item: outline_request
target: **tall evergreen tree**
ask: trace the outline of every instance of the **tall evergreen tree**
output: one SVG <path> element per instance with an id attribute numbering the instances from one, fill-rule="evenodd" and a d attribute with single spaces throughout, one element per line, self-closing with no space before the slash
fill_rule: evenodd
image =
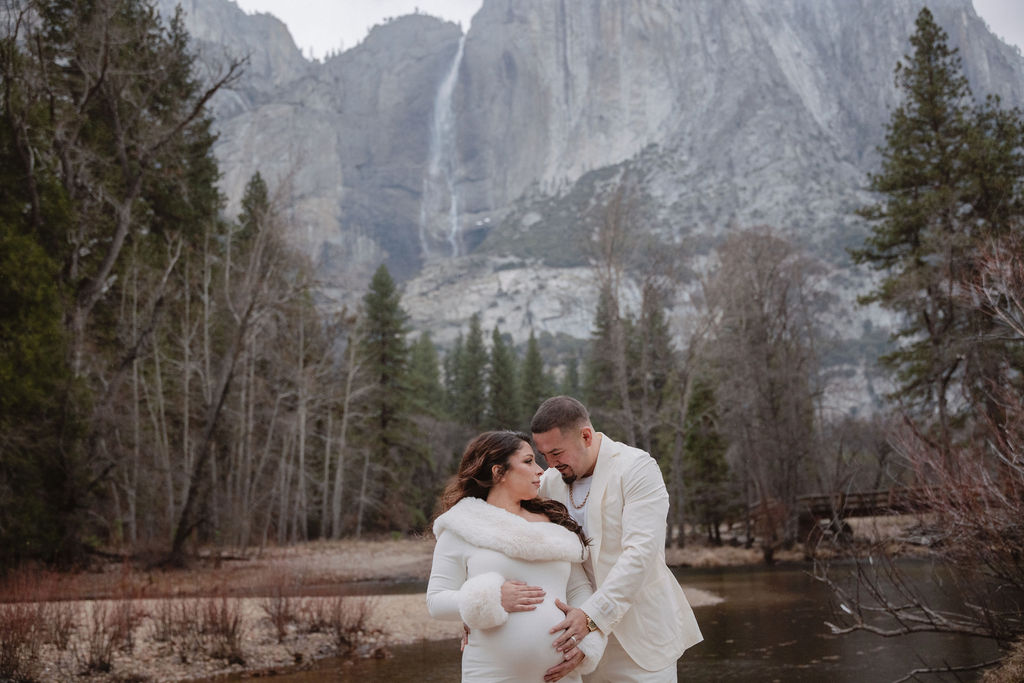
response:
<path id="1" fill-rule="evenodd" d="M 636 442 L 632 409 L 629 382 L 629 369 L 639 361 L 632 319 L 620 317 L 619 308 L 609 289 L 602 288 L 599 292 L 592 333 L 584 365 L 583 392 L 590 410 L 600 417 L 604 431 L 631 442 Z"/>
<path id="2" fill-rule="evenodd" d="M 600 290 L 594 317 L 594 329 L 591 335 L 584 366 L 583 389 L 587 404 L 596 407 L 614 407 L 617 402 L 617 395 L 614 389 L 614 372 L 612 364 L 610 306 L 606 290 Z"/>
<path id="3" fill-rule="evenodd" d="M 401 297 L 396 285 L 386 267 L 382 264 L 374 274 L 364 299 L 364 333 L 360 340 L 362 351 L 378 388 L 372 400 L 374 421 L 382 448 L 398 442 L 389 435 L 395 421 L 407 409 L 407 376 L 409 353 L 406 341 L 408 316 L 401 306 Z"/>
<path id="4" fill-rule="evenodd" d="M 459 362 L 455 369 L 455 393 L 456 417 L 465 425 L 478 430 L 486 427 L 487 397 L 487 377 L 488 353 L 484 343 L 483 334 L 478 313 L 471 317 L 463 346 L 458 358 Z"/>
<path id="5" fill-rule="evenodd" d="M 658 457 L 667 450 L 667 441 L 671 439 L 672 429 L 665 415 L 668 383 L 676 359 L 665 309 L 665 296 L 662 290 L 650 282 L 643 287 L 640 317 L 632 328 L 632 336 L 629 342 L 631 361 L 629 370 L 630 386 L 634 397 L 631 403 L 636 414 L 633 419 L 637 426 L 637 445 Z"/>
<path id="6" fill-rule="evenodd" d="M 72 381 L 67 361 L 57 267 L 35 240 L 0 221 L 0 343 L 0 469 L 0 547 L 0 568 L 31 558 L 59 556 L 77 525 L 70 520 L 80 513 L 77 492 L 83 473 L 76 470 L 75 445 L 82 429 L 69 403 Z"/>
<path id="7" fill-rule="evenodd" d="M 684 458 L 686 477 L 687 498 L 693 511 L 693 517 L 705 528 L 709 542 L 721 544 L 720 527 L 730 506 L 729 469 L 725 457 L 727 444 L 719 429 L 716 402 L 712 387 L 706 379 L 698 377 L 694 381 L 685 421 Z"/>
<path id="8" fill-rule="evenodd" d="M 54 166 L 36 158 L 31 171 L 25 167 L 28 159 L 46 149 L 53 131 L 45 103 L 36 97 L 25 73 L 32 59 L 23 53 L 14 35 L 0 38 L 0 68 L 5 86 L 0 90 L 0 272 L 0 430 L 0 548 L 0 564 L 19 562 L 26 558 L 51 558 L 73 551 L 64 544 L 77 536 L 85 481 L 89 473 L 82 470 L 80 459 L 81 416 L 69 363 L 69 349 L 63 323 L 67 293 L 61 271 L 64 238 L 74 221 L 67 195 Z"/>
<path id="9" fill-rule="evenodd" d="M 241 240 L 251 239 L 258 231 L 260 222 L 264 220 L 270 210 L 270 202 L 267 184 L 257 170 L 250 178 L 246 186 L 241 203 L 242 210 L 239 216 L 239 233 L 237 237 Z"/>
<path id="10" fill-rule="evenodd" d="M 543 358 L 535 335 L 532 330 L 529 337 L 520 375 L 520 391 L 523 420 L 523 424 L 528 424 L 534 413 L 541 403 L 554 393 L 554 382 L 550 374 L 545 371 Z"/>
<path id="11" fill-rule="evenodd" d="M 582 389 L 581 380 L 579 372 L 579 360 L 575 353 L 566 361 L 566 369 L 559 390 L 561 394 L 576 397 L 582 396 Z"/>
<path id="12" fill-rule="evenodd" d="M 444 357 L 444 374 L 445 406 L 448 413 L 457 418 L 460 405 L 459 392 L 459 369 L 462 363 L 462 358 L 465 344 L 463 334 L 459 333 L 452 347 Z"/>
<path id="13" fill-rule="evenodd" d="M 999 359 L 1007 350 L 987 333 L 988 317 L 965 306 L 958 295 L 964 283 L 975 279 L 977 248 L 986 239 L 1011 229 L 1023 212 L 1017 188 L 1024 177 L 1024 132 L 1018 112 L 1003 112 L 993 100 L 980 109 L 973 107 L 969 87 L 961 71 L 961 60 L 926 7 L 918 14 L 915 33 L 909 38 L 914 50 L 896 69 L 896 82 L 905 97 L 888 124 L 880 172 L 870 177 L 870 188 L 883 196 L 882 201 L 861 211 L 874 227 L 864 247 L 851 252 L 855 260 L 885 272 L 879 287 L 863 300 L 878 303 L 903 315 L 903 326 L 893 335 L 900 345 L 882 359 L 895 371 L 898 397 L 926 412 L 937 412 L 942 443 L 949 444 L 957 414 L 951 406 L 954 386 L 962 383 L 968 397 L 987 395 L 990 383 L 1002 381 Z"/>
<path id="14" fill-rule="evenodd" d="M 487 417 L 490 427 L 497 429 L 520 429 L 524 427 L 520 422 L 521 415 L 516 360 L 514 353 L 496 326 L 493 331 L 488 378 L 488 391 L 489 405 Z"/>
<path id="15" fill-rule="evenodd" d="M 406 340 L 408 316 L 401 306 L 400 293 L 385 265 L 381 265 L 374 274 L 364 299 L 363 330 L 360 340 L 360 350 L 373 386 L 367 397 L 363 411 L 367 417 L 364 426 L 364 441 L 373 462 L 382 469 L 389 483 L 385 492 L 376 492 L 384 498 L 382 512 L 390 516 L 389 523 L 399 525 L 406 516 L 407 501 L 403 497 L 403 484 L 409 485 L 409 473 L 415 466 L 410 445 L 411 424 L 408 419 L 409 401 L 409 351 Z"/>
<path id="16" fill-rule="evenodd" d="M 411 406 L 418 413 L 439 417 L 445 412 L 445 393 L 441 382 L 439 356 L 429 331 L 424 331 L 411 348 L 409 368 L 409 385 Z"/>

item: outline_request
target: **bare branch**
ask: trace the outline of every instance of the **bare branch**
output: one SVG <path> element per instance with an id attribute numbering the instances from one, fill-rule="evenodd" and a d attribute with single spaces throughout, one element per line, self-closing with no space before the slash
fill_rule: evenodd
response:
<path id="1" fill-rule="evenodd" d="M 934 667 L 914 669 L 905 676 L 896 680 L 892 683 L 902 683 L 913 679 L 920 675 L 931 674 L 950 673 L 974 671 L 994 666 L 1002 661 L 1000 658 L 977 664 L 953 667 L 952 666 L 942 667 Z"/>

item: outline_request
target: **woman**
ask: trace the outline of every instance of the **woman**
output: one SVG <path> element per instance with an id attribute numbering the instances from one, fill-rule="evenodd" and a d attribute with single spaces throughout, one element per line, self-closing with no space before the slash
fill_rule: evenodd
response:
<path id="1" fill-rule="evenodd" d="M 582 664 L 561 680 L 580 681 L 580 674 L 592 671 L 599 661 L 606 641 L 601 633 L 592 633 L 564 653 L 554 650 L 552 627 L 564 619 L 565 604 L 578 605 L 593 593 L 581 564 L 588 552 L 582 530 L 559 502 L 537 498 L 542 470 L 537 464 L 527 435 L 513 432 L 486 432 L 473 439 L 467 446 L 458 471 L 442 496 L 442 513 L 433 523 L 437 541 L 427 593 L 428 610 L 435 619 L 460 619 L 471 629 L 462 656 L 462 682 L 479 681 L 540 682 L 549 668 L 577 656 L 577 649 L 585 655 Z"/>

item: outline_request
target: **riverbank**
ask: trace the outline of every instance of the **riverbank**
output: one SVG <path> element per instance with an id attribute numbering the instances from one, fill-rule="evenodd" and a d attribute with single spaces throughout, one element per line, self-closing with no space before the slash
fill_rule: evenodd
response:
<path id="1" fill-rule="evenodd" d="M 25 573 L 3 592 L 29 602 L 0 606 L 11 618 L 19 607 L 26 613 L 20 618 L 38 622 L 22 651 L 37 681 L 184 681 L 246 671 L 267 675 L 333 655 L 388 656 L 388 647 L 413 641 L 458 638 L 460 624 L 433 620 L 427 615 L 424 594 L 392 594 L 402 586 L 424 585 L 429 575 L 434 539 L 423 537 L 392 540 L 314 542 L 265 550 L 205 552 L 188 570 L 142 570 L 126 564 L 110 563 L 90 571 L 71 574 Z M 694 544 L 666 551 L 669 565 L 698 568 L 760 564 L 764 560 L 759 550 L 728 546 L 710 547 Z M 683 586 L 693 606 L 715 605 L 719 596 Z M 799 548 L 775 553 L 780 562 L 804 562 L 804 552 Z M 857 531 L 863 537 L 893 535 L 892 528 Z"/>

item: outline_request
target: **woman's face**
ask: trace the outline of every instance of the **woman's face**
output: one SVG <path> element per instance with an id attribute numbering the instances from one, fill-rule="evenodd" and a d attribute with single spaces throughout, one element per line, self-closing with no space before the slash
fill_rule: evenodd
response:
<path id="1" fill-rule="evenodd" d="M 518 500 L 528 500 L 536 497 L 540 487 L 540 482 L 543 471 L 536 462 L 533 450 L 529 443 L 522 442 L 520 448 L 508 459 L 505 471 L 501 475 L 496 487 L 507 487 L 508 492 Z"/>

